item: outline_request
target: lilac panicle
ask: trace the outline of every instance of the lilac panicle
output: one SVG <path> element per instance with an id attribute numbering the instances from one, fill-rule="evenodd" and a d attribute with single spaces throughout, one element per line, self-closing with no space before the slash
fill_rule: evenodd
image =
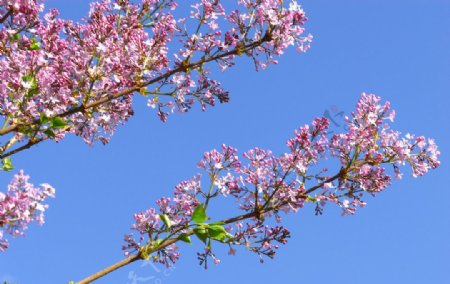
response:
<path id="1" fill-rule="evenodd" d="M 227 233 L 227 238 L 214 239 L 211 235 L 210 240 L 217 240 L 230 246 L 229 254 L 233 255 L 237 252 L 234 246 L 243 246 L 259 255 L 261 263 L 265 257 L 273 258 L 279 246 L 285 244 L 290 236 L 288 229 L 280 225 L 282 221 L 281 213 L 296 212 L 307 203 L 315 204 L 315 214 L 322 214 L 326 203 L 338 204 L 344 215 L 356 213 L 356 209 L 366 206 L 365 197 L 368 195 L 375 196 L 391 185 L 392 178 L 401 178 L 402 174 L 401 167 L 409 164 L 413 177 L 421 176 L 439 166 L 439 152 L 434 140 L 410 134 L 403 135 L 399 132 L 391 129 L 389 123 L 394 121 L 395 113 L 387 102 L 382 105 L 380 97 L 363 93 L 356 106 L 356 110 L 346 120 L 348 132 L 335 134 L 328 140 L 329 121 L 325 117 L 315 119 L 311 125 L 305 125 L 294 132 L 294 136 L 287 141 L 287 151 L 277 156 L 270 151 L 258 148 L 251 149 L 243 154 L 243 160 L 239 160 L 236 149 L 223 145 L 221 150 L 212 150 L 205 153 L 197 166 L 204 171 L 209 182 L 201 184 L 200 174 L 189 180 L 181 182 L 175 189 L 174 198 L 163 198 L 157 201 L 158 209 L 150 209 L 135 216 L 136 222 L 132 227 L 139 239 L 135 240 L 132 234 L 126 236 L 126 244 L 127 255 L 134 251 L 142 252 L 144 248 L 152 248 L 151 253 L 159 252 L 153 259 L 168 266 L 180 257 L 178 249 L 172 246 L 166 247 L 158 239 L 177 241 L 182 238 L 186 241 L 186 235 L 198 234 L 198 230 L 207 230 L 195 223 L 193 216 L 200 205 L 205 208 L 216 198 L 233 196 L 242 215 L 220 220 Z M 200 264 L 206 267 L 209 257 L 217 265 L 220 261 L 213 252 L 211 243 L 204 240 L 206 248 L 197 254 Z M 324 169 L 318 164 L 325 159 L 334 160 L 334 169 Z M 162 214 L 171 221 L 170 229 L 161 218 Z"/>
<path id="2" fill-rule="evenodd" d="M 6 193 L 0 192 L 0 252 L 8 249 L 9 243 L 6 237 L 6 233 L 14 237 L 20 236 L 24 236 L 29 223 L 36 222 L 42 225 L 44 222 L 44 213 L 48 206 L 48 205 L 44 203 L 47 198 L 55 196 L 55 191 L 53 187 L 48 184 L 41 184 L 39 188 L 28 182 L 29 176 L 24 174 L 22 170 L 13 177 Z"/>

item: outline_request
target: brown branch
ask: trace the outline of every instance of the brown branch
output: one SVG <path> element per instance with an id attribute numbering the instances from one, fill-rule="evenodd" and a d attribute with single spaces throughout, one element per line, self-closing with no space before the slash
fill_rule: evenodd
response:
<path id="1" fill-rule="evenodd" d="M 0 147 L 0 155 L 0 159 L 2 159 L 13 155 L 17 153 L 30 148 L 40 143 L 41 142 L 51 138 L 50 136 L 45 136 L 41 137 L 38 138 L 34 137 L 33 137 L 29 139 L 28 143 L 27 143 L 12 150 L 6 153 L 2 153 L 5 151 L 10 147 L 5 148 Z M 72 126 L 68 126 L 62 130 L 67 131 L 72 130 L 73 126 Z"/>
<path id="2" fill-rule="evenodd" d="M 138 260 L 144 259 L 140 252 L 134 255 L 116 263 L 86 278 L 76 283 L 79 284 L 87 284 L 92 282 L 120 268 Z M 223 220 L 223 224 L 230 224 L 247 219 L 252 218 L 258 218 L 262 214 L 268 213 L 277 210 L 281 207 L 290 203 L 289 199 L 278 204 L 250 212 L 249 213 Z M 333 177 L 331 177 L 320 183 L 303 192 L 300 192 L 297 197 L 305 199 L 308 197 L 308 194 L 321 187 L 326 183 L 333 181 L 341 176 L 341 171 Z M 162 242 L 159 246 L 150 249 L 146 251 L 147 255 L 163 249 L 168 246 L 179 241 L 176 237 Z M 190 235 L 194 234 L 194 230 L 190 230 L 184 233 L 190 236 Z"/>
<path id="3" fill-rule="evenodd" d="M 82 280 L 76 283 L 79 284 L 83 284 L 90 283 L 94 281 L 119 268 L 129 264 L 140 259 L 142 259 L 141 258 L 140 254 L 137 254 L 122 260 L 116 263 Z"/>
<path id="4" fill-rule="evenodd" d="M 321 187 L 326 183 L 332 182 L 333 181 L 341 177 L 342 177 L 344 171 L 341 169 L 338 174 L 335 175 L 314 186 L 304 192 L 304 195 L 307 195 L 312 192 Z"/>
<path id="5" fill-rule="evenodd" d="M 3 159 L 10 156 L 22 151 L 28 149 L 37 144 L 49 138 L 48 136 L 46 136 L 39 138 L 35 138 L 31 140 L 26 144 L 19 147 L 4 154 L 2 154 L 0 155 L 0 159 Z"/>
<path id="6" fill-rule="evenodd" d="M 6 14 L 0 19 L 0 24 L 4 23 L 8 17 L 12 14 L 12 8 L 10 8 Z"/>
<path id="7" fill-rule="evenodd" d="M 184 72 L 189 69 L 193 69 L 198 67 L 206 63 L 217 60 L 221 58 L 242 53 L 242 48 L 237 47 L 230 51 L 205 59 L 203 59 L 185 66 L 181 66 L 170 71 L 166 73 L 141 84 L 135 86 L 122 91 L 115 94 L 111 94 L 98 100 L 85 104 L 81 105 L 59 114 L 49 117 L 49 119 L 56 117 L 65 117 L 79 112 L 83 112 L 87 110 L 87 109 L 91 109 L 113 100 L 130 94 L 137 91 L 143 87 L 148 86 L 159 81 L 166 79 L 175 74 L 179 72 Z M 39 119 L 35 119 L 29 123 L 21 123 L 10 125 L 10 126 L 0 130 L 0 136 L 2 136 L 17 130 L 20 126 L 29 126 L 34 124 L 38 124 L 40 121 Z M 248 51 L 260 45 L 264 42 L 268 40 L 265 37 L 260 40 L 244 46 L 244 51 Z"/>

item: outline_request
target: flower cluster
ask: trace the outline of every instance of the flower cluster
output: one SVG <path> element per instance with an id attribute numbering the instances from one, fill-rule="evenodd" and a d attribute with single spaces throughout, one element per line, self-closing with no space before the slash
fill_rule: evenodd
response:
<path id="1" fill-rule="evenodd" d="M 166 121 L 169 114 L 174 111 L 187 112 L 197 101 L 204 110 L 209 105 L 214 106 L 217 100 L 222 103 L 229 101 L 229 95 L 211 75 L 213 62 L 223 70 L 234 65 L 236 56 L 248 56 L 260 68 L 276 62 L 276 58 L 289 46 L 296 45 L 299 51 L 306 51 L 312 36 L 304 36 L 303 25 L 306 18 L 300 6 L 293 0 L 287 7 L 279 0 L 237 1 L 231 10 L 227 11 L 219 0 L 204 0 L 192 5 L 190 17 L 176 18 L 177 3 L 172 0 L 104 0 L 92 3 L 87 17 L 78 23 L 58 18 L 58 11 L 53 9 L 44 15 L 39 14 L 45 9 L 39 0 L 5 1 L 0 1 L 0 112 L 4 126 L 0 131 L 5 140 L 0 148 L 0 159 L 9 156 L 47 139 L 60 140 L 69 132 L 82 137 L 89 145 L 98 140 L 106 144 L 118 125 L 125 123 L 133 114 L 133 94 L 138 93 L 148 98 L 148 105 L 156 110 L 161 120 Z"/>
<path id="2" fill-rule="evenodd" d="M 257 69 L 276 62 L 276 58 L 289 46 L 296 45 L 299 51 L 306 51 L 312 36 L 304 36 L 303 25 L 306 19 L 303 11 L 294 0 L 288 6 L 277 0 L 236 1 L 233 8 L 227 11 L 219 0 L 202 0 L 192 5 L 190 14 L 180 18 L 177 10 L 178 4 L 173 0 L 102 0 L 90 4 L 88 15 L 79 23 L 59 18 L 59 12 L 53 8 L 44 14 L 43 0 L 0 0 L 0 114 L 2 126 L 0 130 L 0 156 L 5 170 L 12 170 L 10 156 L 48 139 L 59 141 L 69 133 L 79 136 L 89 145 L 99 141 L 106 145 L 118 126 L 125 123 L 133 114 L 133 95 L 138 93 L 147 98 L 148 105 L 156 110 L 160 119 L 164 122 L 172 111 L 186 112 L 198 103 L 204 111 L 207 106 L 229 102 L 229 95 L 211 75 L 213 68 L 224 70 L 234 65 L 237 56 L 245 56 L 254 61 Z M 180 208 L 167 206 L 165 200 L 160 201 L 160 206 L 170 214 L 174 210 L 182 210 L 189 215 L 196 200 L 184 199 L 190 193 L 181 188 L 176 197 L 183 201 Z M 174 218 L 173 222 L 183 224 L 186 220 Z M 144 221 L 149 213 L 135 217 Z M 2 228 L 9 223 L 1 221 Z M 26 225 L 19 222 L 13 226 Z M 4 219 L 9 215 L 0 215 Z"/>
<path id="3" fill-rule="evenodd" d="M 205 153 L 198 166 L 206 172 L 209 183 L 206 187 L 201 186 L 201 179 L 200 175 L 181 183 L 175 189 L 174 198 L 162 198 L 156 202 L 160 210 L 152 209 L 135 215 L 136 222 L 131 229 L 139 234 L 139 241 L 135 240 L 132 234 L 126 236 L 127 245 L 123 247 L 128 255 L 136 250 L 141 258 L 153 257 L 153 260 L 169 265 L 180 257 L 180 253 L 174 245 L 177 241 L 190 242 L 190 236 L 195 234 L 205 245 L 204 251 L 197 254 L 201 265 L 207 266 L 207 259 L 211 257 L 216 264 L 220 262 L 212 250 L 213 241 L 229 244 L 230 248 L 229 254 L 233 255 L 237 252 L 234 247 L 241 245 L 258 254 L 263 262 L 263 255 L 272 258 L 280 244 L 285 244 L 290 236 L 288 229 L 276 224 L 282 222 L 281 213 L 297 212 L 306 203 L 313 203 L 316 207 L 316 214 L 322 214 L 325 204 L 331 202 L 341 207 L 343 214 L 354 214 L 357 208 L 365 206 L 364 196 L 369 195 L 374 196 L 389 186 L 393 176 L 401 178 L 400 166 L 410 165 L 413 176 L 420 176 L 439 166 L 439 152 L 434 141 L 420 136 L 416 137 L 410 134 L 403 136 L 398 132 L 390 129 L 388 121 L 393 121 L 395 114 L 390 108 L 389 103 L 381 104 L 378 96 L 363 93 L 351 118 L 346 118 L 348 132 L 336 134 L 328 141 L 327 134 L 329 123 L 325 117 L 315 119 L 310 126 L 307 125 L 296 130 L 293 137 L 287 141 L 288 151 L 276 157 L 271 151 L 255 148 L 243 154 L 245 162 L 239 160 L 236 149 L 223 145 L 222 151 L 213 150 Z M 206 212 L 213 199 L 232 195 L 238 204 L 237 209 L 242 214 L 210 223 L 204 223 L 210 219 Z M 321 160 L 330 158 L 334 163 L 331 169 L 318 167 Z M 327 173 L 334 170 L 333 176 Z"/>
<path id="4" fill-rule="evenodd" d="M 374 195 L 386 188 L 391 184 L 392 175 L 385 166 L 391 165 L 395 178 L 399 179 L 403 176 L 399 167 L 407 164 L 411 165 L 413 177 L 421 176 L 430 170 L 438 167 L 440 163 L 438 158 L 440 154 L 433 139 L 426 140 L 423 136 L 416 137 L 410 134 L 402 136 L 400 132 L 392 130 L 386 122 L 395 120 L 395 111 L 390 109 L 389 101 L 382 105 L 378 96 L 363 94 L 357 105 L 356 112 L 352 113 L 352 119 L 347 118 L 349 132 L 340 134 L 335 134 L 331 140 L 330 147 L 331 155 L 338 158 L 342 165 L 341 178 L 328 184 L 329 189 L 320 197 L 336 202 L 342 206 L 345 214 L 352 214 L 357 206 L 365 206 L 361 199 L 363 191 Z M 338 197 L 342 195 L 342 189 L 346 189 L 345 196 L 349 197 L 341 202 Z M 330 194 L 331 189 L 334 193 Z"/>
<path id="5" fill-rule="evenodd" d="M 24 231 L 30 222 L 36 222 L 40 224 L 44 224 L 44 211 L 49 207 L 43 202 L 49 197 L 54 197 L 55 193 L 54 188 L 47 184 L 41 184 L 40 188 L 37 188 L 32 184 L 28 182 L 29 176 L 20 171 L 19 173 L 15 175 L 8 187 L 6 194 L 0 192 L 0 251 L 3 251 L 7 249 L 9 244 L 7 239 L 5 237 L 5 233 L 9 234 L 15 237 L 24 235 Z"/>

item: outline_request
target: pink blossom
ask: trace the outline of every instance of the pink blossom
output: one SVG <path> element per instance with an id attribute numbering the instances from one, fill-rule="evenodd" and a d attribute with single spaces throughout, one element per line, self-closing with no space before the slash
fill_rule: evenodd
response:
<path id="1" fill-rule="evenodd" d="M 40 188 L 37 188 L 32 184 L 28 182 L 29 176 L 24 174 L 22 170 L 13 177 L 6 193 L 0 192 L 0 251 L 3 251 L 7 249 L 9 245 L 8 241 L 5 237 L 5 233 L 12 235 L 13 237 L 24 236 L 29 223 L 36 222 L 42 225 L 44 222 L 44 212 L 49 206 L 43 202 L 49 197 L 55 197 L 55 192 L 54 188 L 47 184 L 41 184 Z"/>
<path id="2" fill-rule="evenodd" d="M 229 101 L 229 94 L 212 76 L 210 66 L 216 64 L 223 70 L 234 66 L 236 57 L 244 55 L 254 61 L 257 68 L 264 68 L 277 63 L 277 59 L 289 46 L 297 46 L 300 51 L 305 51 L 311 40 L 311 35 L 305 36 L 304 25 L 306 18 L 303 9 L 293 0 L 284 7 L 282 1 L 235 1 L 235 9 L 226 11 L 221 2 L 214 0 L 202 0 L 192 5 L 191 18 L 177 18 L 176 3 L 172 1 L 103 1 L 91 3 L 87 18 L 78 23 L 59 18 L 58 10 L 51 9 L 45 15 L 41 15 L 44 8 L 40 1 L 15 1 L 5 0 L 0 2 L 0 16 L 5 18 L 0 24 L 0 100 L 6 129 L 1 134 L 12 133 L 16 149 L 30 142 L 34 144 L 49 138 L 58 141 L 69 133 L 77 135 L 90 145 L 98 141 L 107 144 L 119 125 L 125 124 L 133 114 L 133 96 L 138 93 L 148 98 L 148 105 L 156 110 L 158 116 L 164 123 L 172 112 L 188 112 L 197 102 L 202 109 Z M 60 120 L 57 128 L 51 120 L 55 118 Z M 23 102 L 18 108 L 17 101 Z"/>
<path id="3" fill-rule="evenodd" d="M 206 151 L 198 165 L 206 173 L 205 178 L 210 180 L 201 183 L 200 174 L 190 180 L 184 181 L 175 188 L 175 198 L 162 198 L 157 203 L 160 210 L 150 209 L 138 216 L 146 216 L 138 219 L 131 229 L 139 231 L 139 240 L 127 237 L 128 245 L 123 248 L 138 250 L 144 246 L 141 242 L 149 237 L 146 244 L 169 233 L 175 238 L 183 233 L 187 234 L 192 225 L 191 217 L 199 204 L 205 207 L 215 198 L 234 197 L 237 207 L 245 218 L 233 218 L 221 220 L 226 225 L 234 225 L 233 230 L 227 229 L 231 237 L 220 241 L 230 244 L 229 254 L 234 255 L 236 251 L 233 246 L 240 245 L 259 255 L 261 261 L 266 257 L 273 258 L 280 244 L 285 244 L 290 236 L 288 229 L 271 223 L 282 223 L 281 213 L 295 213 L 307 203 L 315 204 L 315 214 L 322 214 L 326 203 L 339 205 L 343 215 L 354 215 L 358 209 L 366 206 L 365 198 L 369 195 L 374 196 L 391 185 L 393 177 L 402 178 L 401 166 L 410 165 L 413 176 L 420 176 L 439 166 L 439 152 L 434 140 L 409 134 L 402 136 L 400 132 L 392 130 L 384 121 L 389 120 L 393 113 L 388 102 L 382 104 L 380 98 L 374 95 L 363 93 L 351 117 L 346 119 L 349 131 L 333 135 L 332 140 L 327 139 L 329 123 L 326 118 L 316 118 L 311 125 L 306 125 L 294 131 L 294 136 L 287 141 L 287 151 L 277 156 L 269 150 L 265 150 L 257 147 L 244 153 L 241 161 L 237 158 L 237 149 L 224 145 L 221 150 Z M 199 262 L 207 268 L 207 259 L 212 258 L 216 265 L 219 261 L 212 251 L 212 246 L 208 245 L 204 252 L 198 253 Z M 328 174 L 332 170 L 318 168 L 316 164 L 327 158 L 334 161 L 335 175 Z M 163 226 L 159 214 L 165 214 L 175 224 L 169 229 Z M 163 263 L 169 265 L 167 258 Z"/>

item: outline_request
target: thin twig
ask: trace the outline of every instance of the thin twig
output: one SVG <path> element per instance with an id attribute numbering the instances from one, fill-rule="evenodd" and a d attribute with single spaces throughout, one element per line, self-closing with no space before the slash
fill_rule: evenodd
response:
<path id="1" fill-rule="evenodd" d="M 138 260 L 143 259 L 140 252 L 114 264 L 88 277 L 76 283 L 79 284 L 87 284 L 92 282 L 120 268 Z M 261 214 L 269 213 L 269 212 L 277 210 L 281 207 L 290 203 L 290 200 L 286 200 L 282 202 L 275 205 L 264 208 L 258 211 L 253 211 L 246 214 L 241 215 L 227 219 L 222 221 L 223 224 L 230 224 L 247 219 L 252 218 L 257 218 Z M 297 197 L 305 199 L 308 197 L 308 194 L 321 187 L 326 183 L 333 181 L 341 176 L 341 171 L 333 177 L 331 177 L 320 183 L 303 192 L 299 192 Z M 150 249 L 145 253 L 148 255 L 157 251 L 161 250 L 174 243 L 180 240 L 176 238 L 172 238 L 162 242 L 159 246 Z M 195 233 L 193 230 L 190 230 L 184 233 L 189 236 Z"/>
<path id="2" fill-rule="evenodd" d="M 12 9 L 13 8 L 9 9 L 7 13 L 0 19 L 0 22 L 1 24 L 5 22 L 8 17 L 12 14 Z"/>
<path id="3" fill-rule="evenodd" d="M 56 117 L 65 117 L 79 112 L 83 112 L 101 105 L 110 101 L 130 94 L 141 89 L 141 88 L 152 84 L 165 79 L 179 72 L 182 72 L 188 69 L 193 69 L 200 66 L 205 63 L 217 60 L 221 58 L 242 53 L 242 48 L 236 48 L 232 50 L 206 59 L 203 59 L 185 66 L 181 66 L 170 71 L 166 73 L 141 84 L 135 86 L 114 94 L 109 95 L 98 100 L 85 104 L 81 105 L 59 114 L 49 117 L 49 119 Z M 27 126 L 40 123 L 40 119 L 36 119 L 28 123 L 23 123 L 13 124 L 6 128 L 0 130 L 0 136 L 2 136 L 17 130 L 20 126 Z M 244 46 L 244 52 L 252 49 L 260 45 L 267 40 L 266 37 L 262 38 L 262 39 Z"/>

